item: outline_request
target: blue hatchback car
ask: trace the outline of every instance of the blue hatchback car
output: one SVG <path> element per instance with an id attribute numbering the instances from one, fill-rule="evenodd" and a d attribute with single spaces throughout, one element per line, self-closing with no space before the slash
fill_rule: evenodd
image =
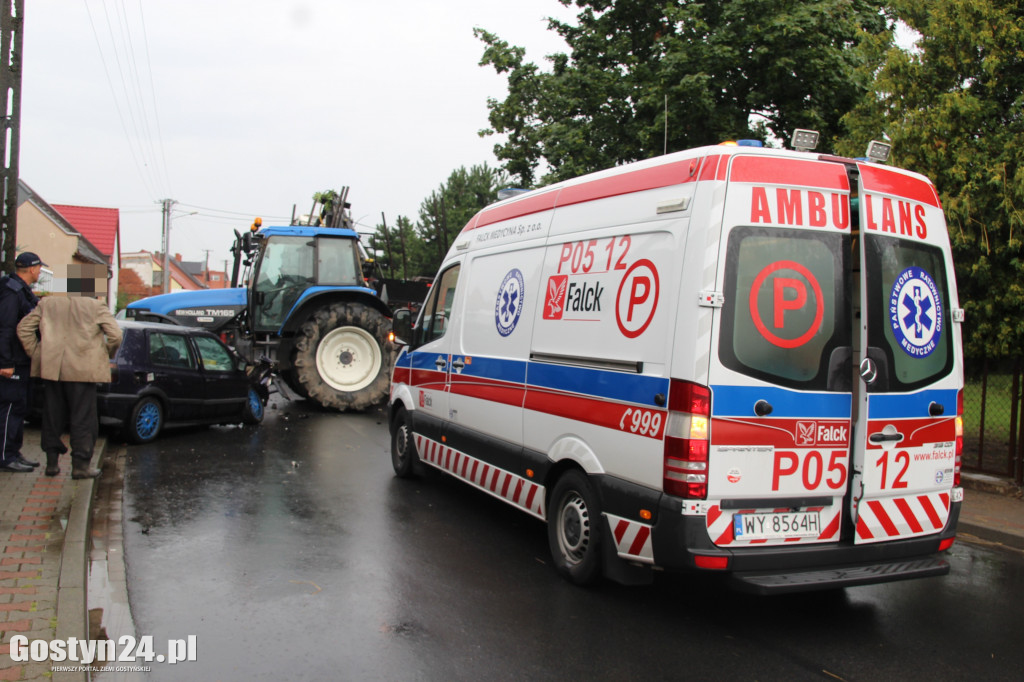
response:
<path id="1" fill-rule="evenodd" d="M 213 334 L 200 328 L 158 323 L 138 322 L 119 320 L 124 339 L 111 363 L 112 379 L 111 384 L 98 384 L 98 410 L 101 422 L 119 424 L 126 438 L 137 443 L 153 441 L 166 425 L 261 423 L 267 395 L 264 372 L 248 366 Z"/>

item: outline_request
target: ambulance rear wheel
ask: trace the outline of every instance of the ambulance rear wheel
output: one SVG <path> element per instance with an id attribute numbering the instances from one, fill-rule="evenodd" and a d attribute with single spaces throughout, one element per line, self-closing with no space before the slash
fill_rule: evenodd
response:
<path id="1" fill-rule="evenodd" d="M 562 576 L 578 585 L 593 585 L 601 579 L 601 566 L 602 520 L 600 506 L 596 495 L 585 474 L 578 470 L 570 470 L 560 477 L 553 490 L 548 521 L 548 536 L 550 549 L 555 567 Z"/>
<path id="2" fill-rule="evenodd" d="M 392 425 L 391 452 L 392 465 L 397 477 L 402 478 L 409 478 L 414 475 L 418 458 L 415 444 L 413 440 L 411 420 L 408 413 L 404 408 L 400 408 Z"/>

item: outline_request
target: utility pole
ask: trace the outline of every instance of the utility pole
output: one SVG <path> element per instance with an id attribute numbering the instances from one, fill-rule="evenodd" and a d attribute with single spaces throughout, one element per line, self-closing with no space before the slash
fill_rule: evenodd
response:
<path id="1" fill-rule="evenodd" d="M 204 278 L 207 287 L 209 287 L 209 255 L 212 250 L 210 249 L 203 249 L 205 255 Z"/>
<path id="2" fill-rule="evenodd" d="M 5 272 L 13 273 L 16 250 L 18 196 L 22 65 L 22 53 L 24 18 L 24 0 L 3 0 L 0 4 L 0 48 L 2 52 L 0 65 L 0 89 L 3 93 L 0 114 L 3 118 L 3 124 L 0 128 L 0 190 L 2 194 L 2 205 L 0 209 L 0 264 Z"/>
<path id="3" fill-rule="evenodd" d="M 163 231 L 162 245 L 163 251 L 163 260 L 162 293 L 169 293 L 170 289 L 170 258 L 169 254 L 170 244 L 171 214 L 171 208 L 177 201 L 170 199 L 165 199 L 161 201 L 162 207 Z"/>

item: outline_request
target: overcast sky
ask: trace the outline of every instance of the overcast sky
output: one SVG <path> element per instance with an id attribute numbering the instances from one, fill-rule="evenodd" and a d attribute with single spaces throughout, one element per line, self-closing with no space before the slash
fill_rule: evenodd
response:
<path id="1" fill-rule="evenodd" d="M 258 214 L 266 224 L 286 224 L 296 204 L 300 213 L 309 212 L 313 192 L 349 185 L 353 216 L 369 232 L 385 213 L 390 226 L 399 214 L 416 220 L 420 202 L 457 167 L 496 162 L 491 151 L 497 138 L 479 138 L 477 131 L 488 126 L 486 98 L 504 98 L 505 80 L 478 63 L 484 48 L 471 31 L 478 25 L 527 50 L 527 59 L 541 63 L 544 55 L 564 49 L 559 37 L 546 29 L 546 16 L 573 17 L 557 0 L 391 0 L 385 3 L 362 0 L 25 0 L 20 177 L 50 203 L 120 208 L 122 252 L 160 249 L 162 198 L 176 199 L 170 250 L 188 260 L 203 261 L 208 248 L 211 269 L 223 267 L 235 229 L 244 230 Z"/>

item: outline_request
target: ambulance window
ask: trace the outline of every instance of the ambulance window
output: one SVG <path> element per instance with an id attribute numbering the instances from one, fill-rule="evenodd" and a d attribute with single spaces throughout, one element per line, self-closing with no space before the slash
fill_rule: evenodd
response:
<path id="1" fill-rule="evenodd" d="M 828 385 L 829 363 L 834 351 L 850 345 L 849 325 L 841 312 L 847 309 L 843 261 L 848 250 L 849 238 L 845 235 L 787 229 L 740 227 L 732 230 L 729 239 L 719 356 L 725 366 L 738 372 L 789 387 L 820 390 L 839 390 Z"/>
<path id="2" fill-rule="evenodd" d="M 417 328 L 421 330 L 419 336 L 419 343 L 428 343 L 443 336 L 447 329 L 449 321 L 458 279 L 460 267 L 455 265 L 441 274 L 432 288 L 422 310 L 421 315 Z"/>
<path id="3" fill-rule="evenodd" d="M 866 262 L 868 277 L 868 299 L 870 303 L 868 326 L 869 347 L 882 350 L 886 361 L 878 368 L 887 378 L 887 382 L 875 382 L 868 390 L 910 390 L 924 386 L 949 373 L 954 365 L 950 331 L 948 289 L 942 251 L 937 247 L 889 237 L 868 235 L 866 245 Z"/>

